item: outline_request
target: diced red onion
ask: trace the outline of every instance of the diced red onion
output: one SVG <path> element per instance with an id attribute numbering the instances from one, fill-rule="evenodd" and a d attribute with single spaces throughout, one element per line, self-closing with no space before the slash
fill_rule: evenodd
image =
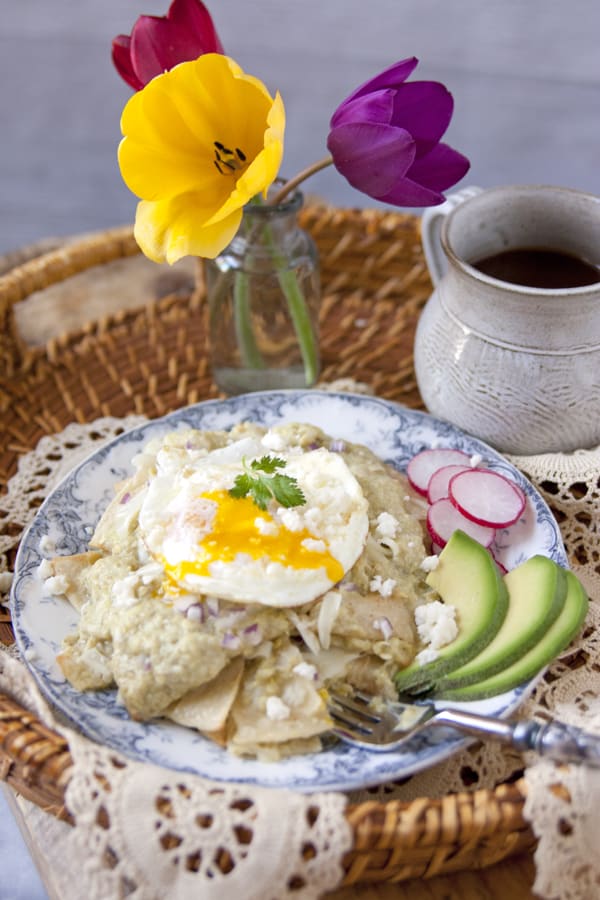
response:
<path id="1" fill-rule="evenodd" d="M 207 597 L 205 602 L 206 608 L 208 615 L 213 616 L 217 616 L 219 613 L 219 602 L 218 598 L 211 596 Z"/>
<path id="2" fill-rule="evenodd" d="M 261 631 L 258 624 L 254 623 L 243 630 L 242 635 L 245 641 L 252 646 L 256 646 L 261 643 L 262 639 Z"/>
<path id="3" fill-rule="evenodd" d="M 340 439 L 336 439 L 331 441 L 330 446 L 330 452 L 343 452 L 346 448 L 346 442 Z"/>
<path id="4" fill-rule="evenodd" d="M 127 503 L 128 503 L 131 498 L 131 494 L 130 492 L 126 492 L 121 498 L 120 500 L 120 504 L 123 505 Z"/>
<path id="5" fill-rule="evenodd" d="M 191 620 L 197 621 L 201 623 L 205 621 L 206 616 L 206 612 L 203 604 L 199 603 L 191 603 L 185 612 L 186 617 Z"/>
<path id="6" fill-rule="evenodd" d="M 386 617 L 381 617 L 373 620 L 373 625 L 377 630 L 381 631 L 384 640 L 388 640 L 393 634 L 393 629 L 390 620 Z"/>
<path id="7" fill-rule="evenodd" d="M 232 632 L 226 631 L 221 641 L 221 645 L 224 649 L 235 650 L 240 648 L 241 642 L 240 637 Z"/>

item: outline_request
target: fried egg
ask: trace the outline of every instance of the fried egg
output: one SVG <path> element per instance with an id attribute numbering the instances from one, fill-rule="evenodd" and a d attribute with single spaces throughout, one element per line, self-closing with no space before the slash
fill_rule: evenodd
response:
<path id="1" fill-rule="evenodd" d="M 301 452 L 299 448 L 276 455 L 285 461 L 284 474 L 296 480 L 305 497 L 305 504 L 286 509 L 273 499 L 263 511 L 250 496 L 234 497 L 229 492 L 245 465 L 265 455 L 265 446 L 256 438 L 245 438 L 199 457 L 184 455 L 165 444 L 157 455 L 156 473 L 146 489 L 139 513 L 139 530 L 147 552 L 165 569 L 165 595 L 182 591 L 218 597 L 240 603 L 256 603 L 274 607 L 298 606 L 316 599 L 340 581 L 362 553 L 368 531 L 368 506 L 360 486 L 340 454 L 321 448 Z"/>

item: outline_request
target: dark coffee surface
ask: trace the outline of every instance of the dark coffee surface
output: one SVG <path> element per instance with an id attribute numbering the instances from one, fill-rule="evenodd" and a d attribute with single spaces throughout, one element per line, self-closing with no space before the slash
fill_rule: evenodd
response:
<path id="1" fill-rule="evenodd" d="M 524 248 L 504 251 L 474 262 L 473 266 L 483 273 L 503 281 L 524 286 L 551 289 L 571 288 L 594 284 L 600 282 L 600 269 L 580 258 L 558 251 L 542 248 Z"/>

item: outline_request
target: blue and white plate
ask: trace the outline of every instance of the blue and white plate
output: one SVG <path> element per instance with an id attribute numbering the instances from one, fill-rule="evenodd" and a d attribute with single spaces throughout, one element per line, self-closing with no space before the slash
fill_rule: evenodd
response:
<path id="1" fill-rule="evenodd" d="M 321 427 L 332 436 L 367 445 L 382 458 L 403 471 L 412 456 L 426 447 L 453 447 L 481 457 L 487 466 L 512 478 L 527 493 L 527 503 L 522 519 L 498 539 L 500 561 L 509 569 L 537 552 L 567 565 L 560 533 L 548 506 L 521 473 L 487 445 L 426 414 L 372 397 L 314 391 L 281 391 L 254 393 L 220 401 L 209 401 L 183 409 L 121 435 L 77 466 L 47 498 L 20 544 L 11 599 L 13 623 L 19 647 L 47 699 L 84 734 L 133 758 L 220 780 L 303 791 L 356 789 L 406 776 L 443 760 L 464 745 L 465 739 L 442 729 L 414 737 L 400 753 L 370 753 L 338 743 L 318 753 L 267 763 L 237 758 L 192 730 L 159 720 L 144 724 L 132 721 L 113 690 L 80 693 L 68 685 L 55 661 L 64 637 L 76 628 L 77 614 L 65 600 L 47 593 L 38 572 L 47 536 L 60 556 L 84 551 L 99 517 L 113 496 L 113 485 L 131 473 L 131 459 L 153 437 L 178 428 L 226 429 L 246 419 L 268 426 L 285 421 L 309 422 Z M 530 684 L 496 697 L 462 705 L 500 718 L 510 714 L 524 698 Z"/>

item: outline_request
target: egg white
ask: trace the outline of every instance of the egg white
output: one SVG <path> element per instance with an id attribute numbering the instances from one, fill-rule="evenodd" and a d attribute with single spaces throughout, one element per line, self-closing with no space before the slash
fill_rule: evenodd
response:
<path id="1" fill-rule="evenodd" d="M 276 452 L 287 463 L 281 472 L 295 479 L 307 500 L 302 506 L 283 508 L 274 500 L 263 512 L 249 498 L 234 499 L 227 493 L 247 462 L 265 455 L 265 448 L 255 439 L 243 439 L 198 458 L 185 457 L 165 445 L 157 455 L 157 470 L 145 493 L 138 516 L 141 538 L 151 557 L 163 565 L 167 580 L 178 589 L 244 603 L 255 603 L 273 607 L 297 606 L 312 601 L 330 589 L 354 564 L 362 552 L 368 532 L 368 504 L 357 481 L 340 454 L 321 448 L 315 450 Z"/>

